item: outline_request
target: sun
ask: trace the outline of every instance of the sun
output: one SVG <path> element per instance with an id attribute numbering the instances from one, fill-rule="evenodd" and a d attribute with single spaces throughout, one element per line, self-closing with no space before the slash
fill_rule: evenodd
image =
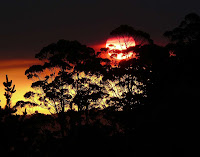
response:
<path id="1" fill-rule="evenodd" d="M 108 39 L 106 43 L 106 48 L 108 48 L 108 55 L 112 58 L 116 59 L 117 60 L 121 60 L 133 58 L 135 55 L 136 54 L 132 51 L 131 51 L 127 53 L 123 53 L 123 50 L 125 50 L 129 48 L 129 47 L 133 47 L 137 44 L 135 44 L 135 39 L 134 41 L 133 37 L 127 36 L 123 36 L 121 37 L 113 37 Z"/>

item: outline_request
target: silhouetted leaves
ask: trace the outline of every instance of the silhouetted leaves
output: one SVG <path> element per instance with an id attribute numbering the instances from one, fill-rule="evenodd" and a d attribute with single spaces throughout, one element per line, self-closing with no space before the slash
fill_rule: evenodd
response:
<path id="1" fill-rule="evenodd" d="M 29 98 L 35 95 L 35 93 L 31 91 L 30 91 L 26 93 L 25 93 L 24 97 L 27 98 Z"/>
<path id="2" fill-rule="evenodd" d="M 200 38 L 200 18 L 197 14 L 193 13 L 189 13 L 191 14 L 186 15 L 184 19 L 180 24 L 179 26 L 175 28 L 171 31 L 166 31 L 164 34 L 165 37 L 169 38 L 171 42 L 175 42 L 181 44 L 186 43 L 190 43 Z"/>
<path id="3" fill-rule="evenodd" d="M 50 44 L 42 49 L 35 57 L 45 62 L 43 65 L 34 65 L 27 69 L 25 73 L 28 76 L 26 77 L 35 79 L 31 87 L 38 91 L 38 94 L 35 93 L 35 98 L 30 96 L 31 93 L 24 95 L 28 98 L 34 99 L 38 96 L 37 100 L 41 102 L 40 106 L 43 106 L 48 109 L 54 108 L 54 112 L 59 113 L 65 111 L 68 106 L 72 109 L 73 103 L 80 106 L 76 99 L 76 97 L 85 99 L 83 103 L 87 103 L 86 107 L 90 104 L 92 97 L 97 100 L 97 91 L 96 94 L 89 92 L 94 87 L 90 86 L 86 91 L 85 85 L 90 84 L 91 80 L 87 80 L 83 78 L 76 80 L 74 76 L 82 72 L 86 75 L 92 76 L 96 76 L 100 77 L 110 66 L 109 64 L 110 60 L 106 59 L 98 58 L 99 54 L 95 54 L 95 51 L 91 48 L 81 44 L 77 41 L 60 40 L 56 43 Z M 99 98 L 103 94 L 99 92 Z M 97 85 L 96 85 L 94 90 L 97 90 Z M 72 94 L 73 89 L 76 94 Z M 66 88 L 74 88 L 70 90 Z M 81 95 L 85 97 L 80 97 L 81 93 L 83 94 Z M 81 75 L 77 77 L 82 77 Z M 87 101 L 88 98 L 90 101 Z M 100 90 L 99 86 L 98 90 Z"/>
<path id="4" fill-rule="evenodd" d="M 164 34 L 173 42 L 164 47 L 153 44 L 148 34 L 141 31 L 136 30 L 129 26 L 123 25 L 111 32 L 112 35 L 127 35 L 137 37 L 142 37 L 149 44 L 140 44 L 122 51 L 125 54 L 130 51 L 136 52 L 137 58 L 122 60 L 115 65 L 111 65 L 109 60 L 100 58 L 100 53 L 95 54 L 94 50 L 76 41 L 72 41 L 60 40 L 43 48 L 35 57 L 44 61 L 44 65 L 36 65 L 31 67 L 25 72 L 28 78 L 35 78 L 32 86 L 36 91 L 29 91 L 23 96 L 31 101 L 18 101 L 15 106 L 11 109 L 6 105 L 5 109 L 0 108 L 0 130 L 1 140 L 6 148 L 4 151 L 8 157 L 11 154 L 17 156 L 54 156 L 62 154 L 68 148 L 68 152 L 73 152 L 78 149 L 83 155 L 93 154 L 84 150 L 91 148 L 98 151 L 101 146 L 106 144 L 100 155 L 105 156 L 107 150 L 113 155 L 119 155 L 117 150 L 125 150 L 122 154 L 126 153 L 130 156 L 130 152 L 137 155 L 146 154 L 141 152 L 156 154 L 158 150 L 166 155 L 166 150 L 171 149 L 167 155 L 177 153 L 180 157 L 180 150 L 183 146 L 182 141 L 182 137 L 186 135 L 184 131 L 187 127 L 186 123 L 189 119 L 184 119 L 193 100 L 191 96 L 197 95 L 198 92 L 191 83 L 196 82 L 192 75 L 197 70 L 198 58 L 200 50 L 199 46 L 200 42 L 199 33 L 199 16 L 196 14 L 188 14 L 178 27 Z M 31 115 L 27 115 L 28 108 L 36 106 L 44 107 L 49 110 L 53 108 L 56 114 L 50 115 L 44 115 L 37 112 Z M 6 88 L 5 97 L 10 100 L 11 96 L 15 91 L 14 87 L 6 75 L 6 82 L 3 83 Z M 22 116 L 6 116 L 10 113 L 14 113 L 19 108 L 25 108 Z M 73 112 L 74 106 L 77 106 L 79 112 Z M 103 110 L 98 110 L 98 105 L 104 106 Z M 68 106 L 72 111 L 65 112 Z M 107 138 L 107 136 L 114 136 L 115 138 Z M 106 97 L 106 103 L 102 101 Z M 45 73 L 45 70 L 49 70 L 49 72 Z M 175 144 L 172 142 L 175 138 Z M 169 55 L 173 53 L 177 55 Z"/>
<path id="5" fill-rule="evenodd" d="M 29 74 L 30 73 L 38 73 L 43 71 L 44 69 L 42 65 L 34 65 L 32 66 L 28 69 L 25 71 L 25 75 Z"/>
<path id="6" fill-rule="evenodd" d="M 110 35 L 114 36 L 115 37 L 134 37 L 132 38 L 136 41 L 136 45 L 151 44 L 153 44 L 153 40 L 151 39 L 149 34 L 140 30 L 136 30 L 132 27 L 127 25 L 122 25 L 120 26 L 112 31 L 111 31 Z"/>
<path id="7" fill-rule="evenodd" d="M 5 89 L 6 93 L 5 91 L 4 95 L 6 98 L 6 105 L 10 110 L 11 108 L 11 100 L 12 94 L 16 92 L 15 87 L 15 85 L 12 86 L 12 80 L 10 81 L 8 81 L 8 77 L 6 74 L 6 82 L 3 82 L 4 88 L 5 86 Z"/>
<path id="8" fill-rule="evenodd" d="M 27 102 L 23 101 L 19 101 L 15 104 L 14 108 L 19 108 L 17 107 L 22 108 L 23 108 L 27 106 L 30 108 L 33 107 L 38 106 L 38 104 L 30 102 L 31 101 L 25 101 Z"/>

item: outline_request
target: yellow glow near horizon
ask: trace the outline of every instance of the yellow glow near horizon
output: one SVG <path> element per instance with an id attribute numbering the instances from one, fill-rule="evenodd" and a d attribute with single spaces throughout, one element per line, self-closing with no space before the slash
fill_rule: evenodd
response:
<path id="1" fill-rule="evenodd" d="M 33 80 L 29 80 L 25 75 L 25 70 L 26 70 L 32 65 L 41 64 L 41 62 L 35 59 L 23 59 L 25 60 L 21 59 L 15 60 L 17 59 L 13 60 L 1 60 L 0 63 L 0 97 L 1 103 L 0 101 L 0 106 L 4 108 L 6 104 L 6 100 L 4 94 L 5 90 L 4 89 L 3 82 L 7 81 L 6 80 L 6 75 L 8 75 L 9 82 L 11 79 L 14 86 L 16 86 L 16 91 L 13 95 L 11 99 L 11 106 L 14 106 L 16 102 L 21 100 L 25 101 L 29 101 L 28 100 L 24 98 L 24 94 L 29 91 L 34 91 L 31 87 L 32 82 L 33 84 Z M 123 88 L 119 86 L 115 86 L 117 82 L 110 82 L 110 87 L 109 85 L 107 86 L 106 84 L 106 90 L 112 91 L 113 92 L 109 92 L 110 97 L 117 96 L 121 97 L 121 91 L 124 90 L 126 91 L 127 89 L 123 87 L 124 89 Z M 32 108 L 27 108 L 28 115 L 33 113 L 37 110 L 39 113 L 50 114 L 50 112 L 46 109 L 40 107 L 36 107 Z M 90 77 L 92 83 L 96 83 L 99 86 L 103 76 L 98 77 L 96 76 L 87 76 L 84 74 L 82 74 L 78 77 Z M 108 106 L 108 104 L 106 104 L 106 98 L 97 101 L 97 107 L 103 107 L 103 108 Z M 136 92 L 143 93 L 136 87 L 138 86 L 134 86 L 134 91 Z M 17 114 L 21 114 L 25 111 L 22 109 L 17 112 Z M 72 95 L 76 94 L 74 90 L 70 88 Z M 116 59 L 123 59 L 124 55 L 118 56 L 120 57 Z M 133 56 L 133 52 L 129 53 Z M 113 88 L 113 90 L 110 90 L 110 88 Z M 76 110 L 76 106 L 74 106 L 75 108 Z"/>
<path id="2" fill-rule="evenodd" d="M 15 85 L 16 92 L 12 95 L 11 102 L 11 106 L 14 106 L 17 101 L 24 100 L 25 102 L 24 94 L 32 89 L 31 87 L 32 81 L 27 79 L 27 78 L 25 75 L 25 70 L 29 68 L 30 66 L 35 64 L 39 64 L 40 62 L 34 59 L 29 59 L 24 60 L 22 59 L 16 60 L 18 59 L 14 59 L 12 60 L 1 60 L 0 63 L 0 101 L 1 99 L 0 105 L 3 109 L 4 108 L 6 104 L 6 100 L 4 94 L 5 92 L 3 82 L 7 81 L 6 80 L 6 75 L 8 75 L 9 82 L 11 79 L 12 81 L 12 85 Z M 37 110 L 40 110 L 40 112 L 45 113 L 47 113 L 47 111 L 43 109 L 40 109 L 37 107 L 30 109 L 27 110 L 28 113 L 34 113 L 36 109 Z M 22 114 L 23 110 L 22 110 L 17 114 Z"/>

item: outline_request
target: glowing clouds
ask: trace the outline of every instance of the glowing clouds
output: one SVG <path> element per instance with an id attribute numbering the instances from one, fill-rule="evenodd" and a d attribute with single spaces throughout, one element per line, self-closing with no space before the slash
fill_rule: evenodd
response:
<path id="1" fill-rule="evenodd" d="M 132 51 L 124 53 L 123 54 L 123 50 L 125 50 L 129 48 L 129 47 L 133 47 L 137 44 L 135 44 L 135 40 L 131 37 L 125 36 L 127 37 L 121 37 L 109 38 L 106 43 L 106 48 L 108 48 L 108 55 L 112 58 L 119 60 L 133 58 L 134 54 L 134 52 Z"/>

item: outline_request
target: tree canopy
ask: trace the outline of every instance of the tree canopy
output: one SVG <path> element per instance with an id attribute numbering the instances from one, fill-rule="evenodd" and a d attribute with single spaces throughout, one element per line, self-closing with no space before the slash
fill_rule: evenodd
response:
<path id="1" fill-rule="evenodd" d="M 120 26 L 110 32 L 110 35 L 116 37 L 133 37 L 136 43 L 136 45 L 151 44 L 153 44 L 153 40 L 151 39 L 149 34 L 140 30 L 137 30 L 130 26 L 126 25 L 120 25 Z M 127 42 L 129 41 L 124 41 Z"/>

